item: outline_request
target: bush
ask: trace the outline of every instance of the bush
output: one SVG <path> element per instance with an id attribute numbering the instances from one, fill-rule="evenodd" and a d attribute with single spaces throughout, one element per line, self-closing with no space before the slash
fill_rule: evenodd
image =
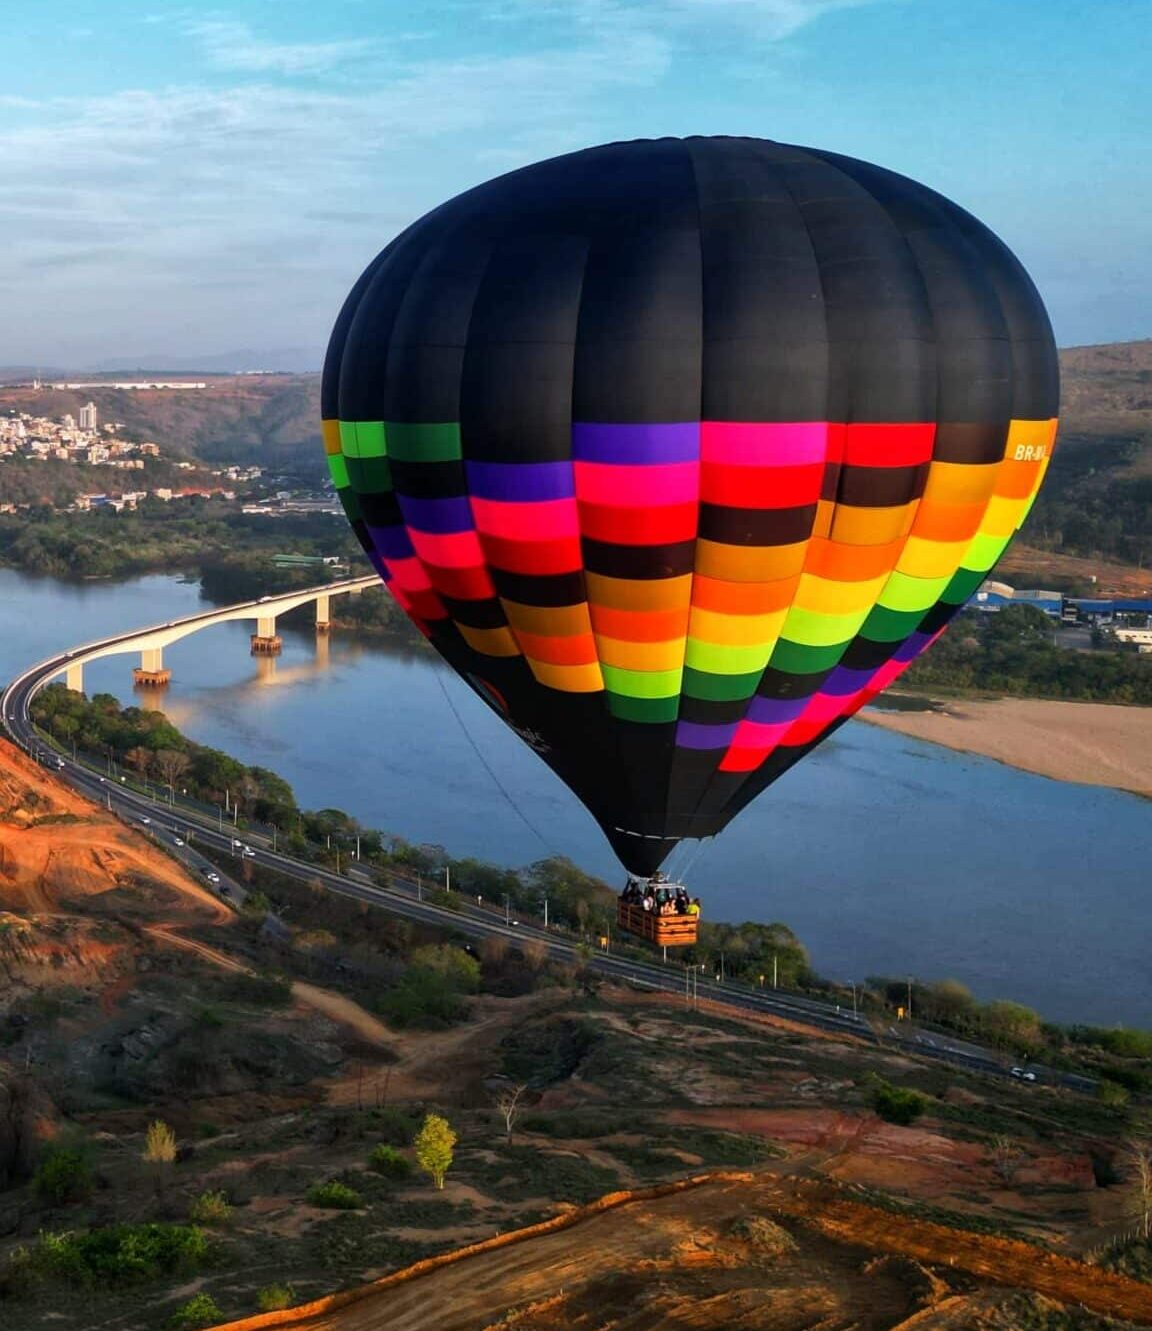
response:
<path id="1" fill-rule="evenodd" d="M 374 1134 L 387 1144 L 398 1147 L 411 1146 L 419 1127 L 419 1120 L 400 1109 L 392 1107 L 383 1107 L 371 1111 L 371 1125 Z"/>
<path id="2" fill-rule="evenodd" d="M 84 1200 L 90 1195 L 93 1184 L 92 1170 L 86 1154 L 79 1149 L 68 1147 L 55 1147 L 50 1150 L 34 1176 L 34 1188 L 38 1195 L 47 1202 L 57 1205 Z"/>
<path id="3" fill-rule="evenodd" d="M 219 1324 L 223 1319 L 224 1315 L 211 1296 L 205 1293 L 199 1293 L 178 1309 L 168 1321 L 168 1326 L 183 1331 L 196 1331 Z"/>
<path id="4" fill-rule="evenodd" d="M 33 1261 L 39 1271 L 74 1285 L 125 1285 L 197 1268 L 207 1256 L 208 1242 L 206 1232 L 195 1226 L 152 1223 L 148 1224 L 122 1224 L 80 1233 L 43 1233 L 33 1253 Z"/>
<path id="5" fill-rule="evenodd" d="M 411 1167 L 409 1160 L 394 1147 L 385 1143 L 380 1143 L 373 1150 L 369 1159 L 370 1168 L 389 1179 L 402 1179 L 410 1173 Z"/>
<path id="6" fill-rule="evenodd" d="M 224 1224 L 231 1218 L 232 1208 L 224 1192 L 208 1190 L 200 1194 L 191 1205 L 188 1217 L 195 1223 L 205 1225 Z"/>
<path id="7" fill-rule="evenodd" d="M 330 1180 L 324 1183 L 315 1184 L 308 1190 L 307 1201 L 313 1206 L 331 1209 L 349 1210 L 361 1208 L 363 1200 L 359 1193 L 347 1185 L 337 1180 Z"/>
<path id="8" fill-rule="evenodd" d="M 917 1092 L 896 1087 L 879 1079 L 873 1092 L 872 1103 L 875 1112 L 884 1120 L 891 1123 L 905 1126 L 911 1124 L 923 1114 L 926 1106 L 925 1098 Z"/>
<path id="9" fill-rule="evenodd" d="M 782 1257 L 797 1253 L 798 1246 L 794 1238 L 778 1224 L 766 1217 L 753 1215 L 736 1221 L 731 1230 L 732 1236 L 745 1243 L 759 1255 L 767 1257 Z"/>
<path id="10" fill-rule="evenodd" d="M 444 1029 L 465 1019 L 469 1010 L 467 1002 L 449 978 L 436 971 L 414 967 L 406 973 L 398 986 L 385 993 L 377 1004 L 378 1010 L 388 1023 L 399 1028 Z"/>
<path id="11" fill-rule="evenodd" d="M 291 1285 L 278 1283 L 264 1287 L 258 1292 L 257 1301 L 259 1309 L 263 1312 L 270 1312 L 283 1310 L 289 1308 L 295 1300 L 295 1291 Z"/>

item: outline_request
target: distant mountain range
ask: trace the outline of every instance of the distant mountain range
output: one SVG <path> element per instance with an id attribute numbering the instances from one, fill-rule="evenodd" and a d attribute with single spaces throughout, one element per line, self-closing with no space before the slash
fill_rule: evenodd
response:
<path id="1" fill-rule="evenodd" d="M 250 372 L 288 373 L 292 374 L 318 372 L 322 366 L 325 350 L 318 348 L 244 349 L 211 355 L 155 355 L 112 358 L 83 366 L 63 368 L 58 366 L 32 365 L 0 366 L 0 382 L 33 379 L 59 379 L 87 375 L 126 374 L 140 375 L 171 374 L 228 374 Z"/>

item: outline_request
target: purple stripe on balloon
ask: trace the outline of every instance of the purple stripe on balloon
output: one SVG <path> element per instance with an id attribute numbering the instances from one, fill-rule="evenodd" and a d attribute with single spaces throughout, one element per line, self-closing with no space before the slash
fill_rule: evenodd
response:
<path id="1" fill-rule="evenodd" d="M 844 697 L 854 693 L 866 686 L 876 672 L 870 669 L 862 670 L 849 668 L 841 665 L 836 667 L 821 686 L 820 692 L 826 695 Z"/>
<path id="2" fill-rule="evenodd" d="M 384 527 L 369 526 L 368 531 L 376 550 L 381 558 L 388 560 L 407 558 L 414 554 L 414 550 L 405 527 L 397 525 Z"/>
<path id="3" fill-rule="evenodd" d="M 781 699 L 769 698 L 757 695 L 752 698 L 746 715 L 748 720 L 761 724 L 774 724 L 795 719 L 802 713 L 810 700 L 809 698 Z"/>
<path id="4" fill-rule="evenodd" d="M 901 662 L 910 662 L 927 646 L 932 639 L 932 635 L 920 632 L 914 632 L 900 647 L 893 655 L 892 659 Z"/>
<path id="5" fill-rule="evenodd" d="M 696 723 L 680 720 L 677 727 L 676 743 L 679 747 L 697 750 L 718 750 L 727 748 L 736 734 L 739 722 L 716 725 Z"/>
<path id="6" fill-rule="evenodd" d="M 368 557 L 371 564 L 380 577 L 387 585 L 391 580 L 391 575 L 388 570 L 383 557 L 376 550 L 368 552 Z"/>
<path id="7" fill-rule="evenodd" d="M 474 530 L 474 523 L 468 498 L 464 496 L 430 499 L 421 499 L 398 495 L 399 504 L 406 524 L 417 531 L 433 534 L 447 534 Z"/>
<path id="8" fill-rule="evenodd" d="M 514 463 L 468 462 L 465 466 L 470 493 L 476 497 L 507 502 L 536 502 L 572 497 L 575 491 L 572 466 L 570 462 Z"/>
<path id="9" fill-rule="evenodd" d="M 655 424 L 610 424 L 574 422 L 572 428 L 572 453 L 574 460 L 581 461 L 623 464 L 648 464 L 696 461 L 700 454 L 700 422 L 687 422 Z"/>

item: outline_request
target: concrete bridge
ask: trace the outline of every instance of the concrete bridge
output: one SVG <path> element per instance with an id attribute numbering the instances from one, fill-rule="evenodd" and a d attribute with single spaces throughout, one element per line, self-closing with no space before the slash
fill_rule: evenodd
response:
<path id="1" fill-rule="evenodd" d="M 164 648 L 194 633 L 217 624 L 234 621 L 254 621 L 255 631 L 251 637 L 251 651 L 258 656 L 279 654 L 282 643 L 276 629 L 278 617 L 303 605 L 315 603 L 317 632 L 326 633 L 330 625 L 331 598 L 342 595 L 357 595 L 366 588 L 382 585 L 374 574 L 229 606 L 84 645 L 65 654 L 63 667 L 54 673 L 63 675 L 67 688 L 83 692 L 83 667 L 90 662 L 107 656 L 140 652 L 140 665 L 133 671 L 135 683 L 146 687 L 163 687 L 170 681 L 171 673 L 164 663 Z"/>

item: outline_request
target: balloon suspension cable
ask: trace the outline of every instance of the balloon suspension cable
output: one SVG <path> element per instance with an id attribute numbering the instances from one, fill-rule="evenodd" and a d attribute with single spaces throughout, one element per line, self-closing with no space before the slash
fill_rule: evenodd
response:
<path id="1" fill-rule="evenodd" d="M 559 857 L 560 853 L 552 846 L 515 802 L 509 792 L 488 761 L 483 751 L 471 734 L 444 681 L 442 669 L 434 669 L 434 674 L 441 690 L 465 736 L 492 781 L 504 797 L 509 806 L 550 855 Z"/>
<path id="2" fill-rule="evenodd" d="M 688 877 L 705 851 L 711 848 L 714 838 L 709 837 L 698 840 L 690 851 L 678 877 L 680 882 L 686 886 Z"/>

